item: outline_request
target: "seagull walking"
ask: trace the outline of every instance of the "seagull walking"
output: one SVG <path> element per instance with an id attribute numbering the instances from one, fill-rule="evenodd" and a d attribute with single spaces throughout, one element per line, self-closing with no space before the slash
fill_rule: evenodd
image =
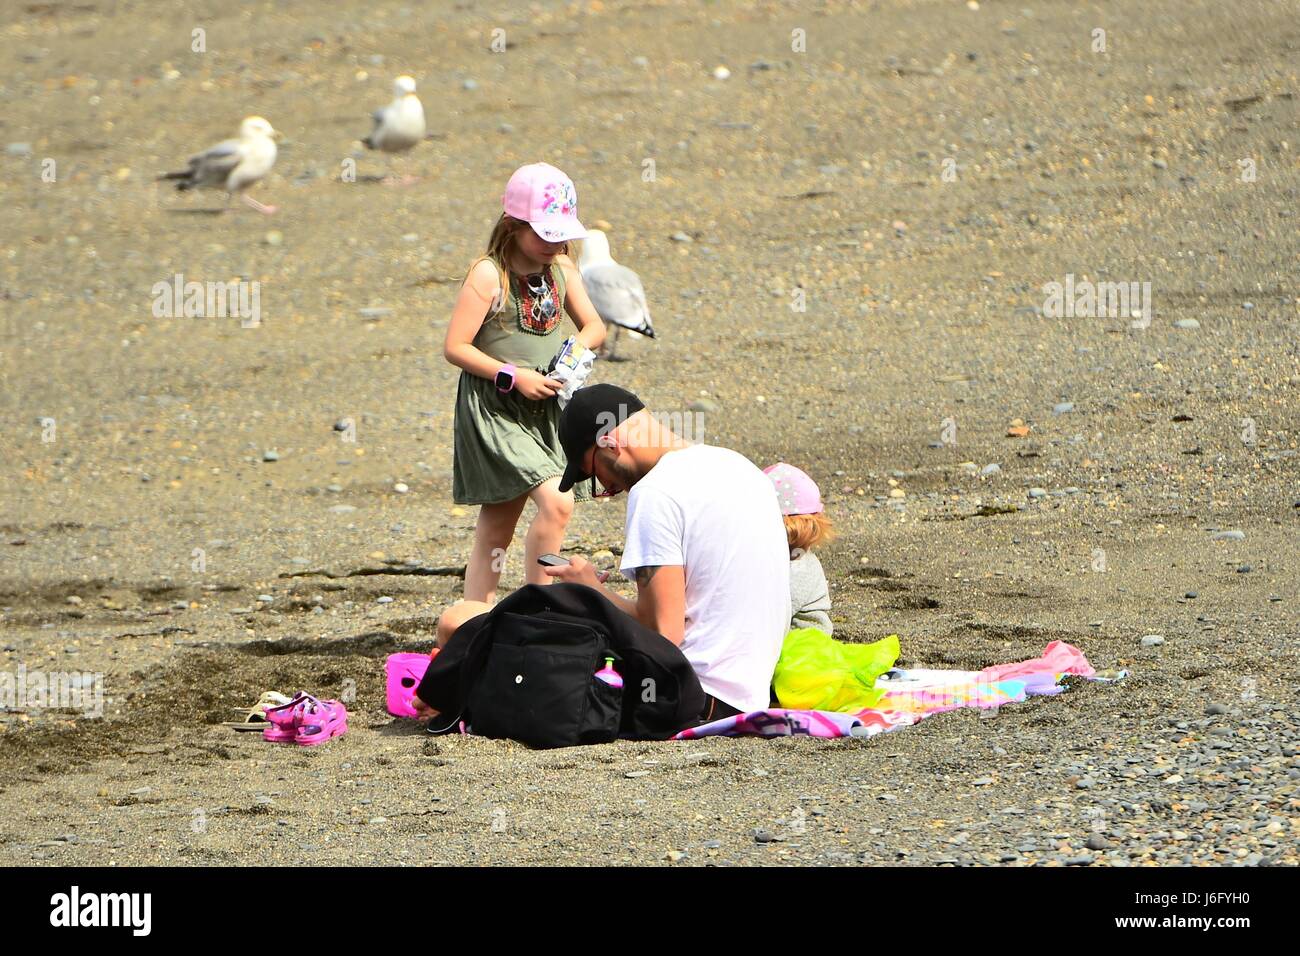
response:
<path id="1" fill-rule="evenodd" d="M 423 107 L 416 93 L 416 82 L 411 76 L 398 76 L 394 83 L 394 101 L 372 114 L 373 126 L 372 132 L 361 141 L 369 149 L 395 154 L 408 151 L 425 138 L 427 130 Z M 417 179 L 408 176 L 402 181 L 409 184 Z"/>
<path id="2" fill-rule="evenodd" d="M 277 207 L 262 204 L 244 192 L 268 174 L 276 161 L 277 153 L 276 141 L 281 135 L 263 117 L 253 116 L 242 120 L 238 138 L 226 140 L 191 157 L 185 170 L 163 174 L 158 180 L 175 180 L 177 189 L 182 191 L 195 188 L 220 188 L 225 190 L 229 201 L 237 192 L 246 204 L 260 212 L 267 214 L 275 213 Z"/>
<path id="3" fill-rule="evenodd" d="M 592 304 L 603 321 L 614 327 L 610 343 L 600 356 L 617 362 L 614 352 L 621 329 L 636 337 L 655 337 L 642 283 L 635 272 L 612 259 L 606 234 L 598 229 L 589 229 L 583 242 L 579 260 L 580 273 Z"/>

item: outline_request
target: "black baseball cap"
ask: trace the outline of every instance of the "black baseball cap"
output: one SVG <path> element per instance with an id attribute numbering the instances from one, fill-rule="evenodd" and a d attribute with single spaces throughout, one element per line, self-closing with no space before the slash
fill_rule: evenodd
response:
<path id="1" fill-rule="evenodd" d="M 578 389 L 561 413 L 558 430 L 561 445 L 568 463 L 559 485 L 560 492 L 567 491 L 579 482 L 592 477 L 585 469 L 583 460 L 587 451 L 602 436 L 645 407 L 636 395 L 613 384 L 601 383 Z"/>

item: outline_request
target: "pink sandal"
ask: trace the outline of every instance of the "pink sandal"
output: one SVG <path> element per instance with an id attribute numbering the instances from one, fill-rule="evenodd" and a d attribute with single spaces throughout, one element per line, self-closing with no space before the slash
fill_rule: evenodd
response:
<path id="1" fill-rule="evenodd" d="M 269 725 L 263 732 L 264 741 L 279 743 L 289 743 L 295 740 L 302 721 L 302 716 L 306 707 L 313 703 L 318 703 L 317 698 L 300 691 L 291 701 L 284 705 L 264 708 Z"/>
<path id="2" fill-rule="evenodd" d="M 325 742 L 334 737 L 341 736 L 347 731 L 347 711 L 343 704 L 335 700 L 320 701 L 313 698 L 304 706 L 301 716 L 301 721 L 294 739 L 301 746 L 314 746 Z"/>

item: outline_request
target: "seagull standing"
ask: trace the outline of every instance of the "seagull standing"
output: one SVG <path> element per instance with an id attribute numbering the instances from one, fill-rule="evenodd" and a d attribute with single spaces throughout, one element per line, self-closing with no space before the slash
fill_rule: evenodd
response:
<path id="1" fill-rule="evenodd" d="M 177 180 L 176 188 L 182 191 L 194 188 L 222 188 L 228 193 L 228 201 L 237 192 L 243 201 L 258 211 L 267 214 L 275 213 L 277 207 L 262 204 L 244 192 L 268 174 L 276 161 L 278 133 L 263 117 L 253 116 L 242 120 L 238 138 L 226 140 L 189 158 L 186 170 L 164 174 L 158 180 Z"/>
<path id="2" fill-rule="evenodd" d="M 614 326 L 613 340 L 604 352 L 603 357 L 616 362 L 614 351 L 620 329 L 625 329 L 635 337 L 655 337 L 642 283 L 638 275 L 630 269 L 614 261 L 610 254 L 608 240 L 604 232 L 598 229 L 589 229 L 583 241 L 579 264 L 580 273 L 592 304 L 603 321 Z"/>
<path id="3" fill-rule="evenodd" d="M 371 134 L 361 141 L 367 148 L 388 153 L 401 153 L 409 150 L 425 138 L 427 129 L 423 107 L 415 92 L 416 84 L 412 76 L 398 76 L 394 83 L 394 100 L 388 105 L 374 112 L 372 118 L 374 124 Z M 414 178 L 408 176 L 404 182 L 415 182 Z"/>

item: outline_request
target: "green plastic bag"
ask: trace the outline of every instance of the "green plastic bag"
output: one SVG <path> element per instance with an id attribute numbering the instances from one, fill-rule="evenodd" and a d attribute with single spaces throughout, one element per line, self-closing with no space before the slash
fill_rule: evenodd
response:
<path id="1" fill-rule="evenodd" d="M 773 684 L 779 703 L 783 708 L 840 712 L 856 712 L 876 705 L 885 692 L 874 688 L 876 679 L 894 666 L 900 652 L 898 636 L 893 634 L 871 644 L 853 644 L 837 641 L 816 627 L 791 630 L 785 638 L 775 671 Z"/>

